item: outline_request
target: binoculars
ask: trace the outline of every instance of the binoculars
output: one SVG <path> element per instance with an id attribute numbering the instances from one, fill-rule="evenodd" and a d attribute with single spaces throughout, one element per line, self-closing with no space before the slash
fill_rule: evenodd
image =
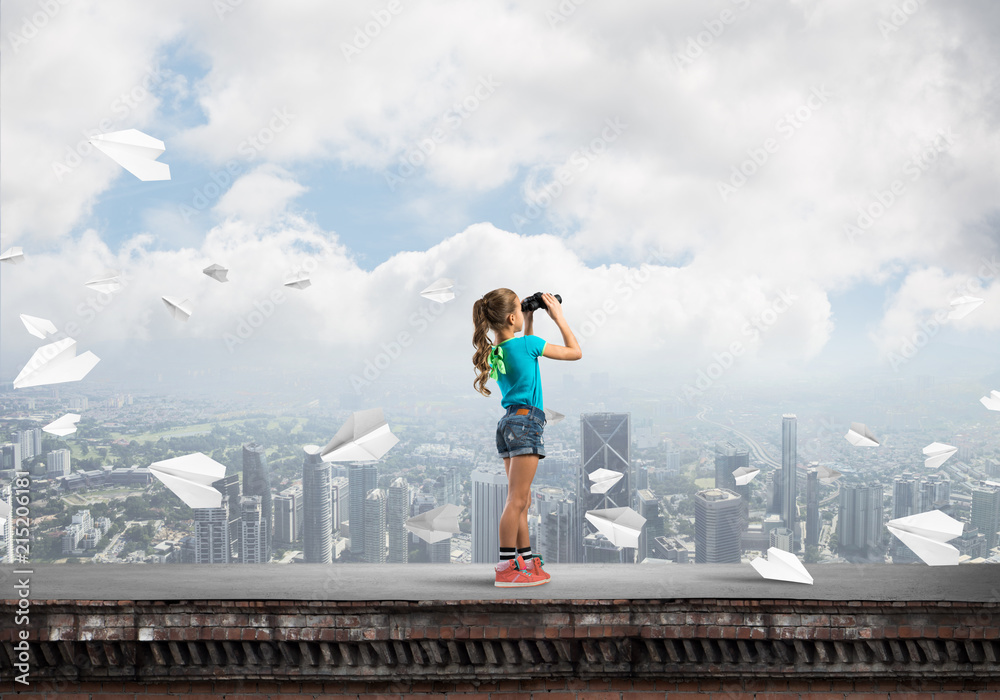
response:
<path id="1" fill-rule="evenodd" d="M 543 292 L 537 292 L 521 300 L 521 309 L 523 313 L 546 308 L 545 304 L 542 298 Z M 552 295 L 561 303 L 563 298 L 558 294 Z"/>

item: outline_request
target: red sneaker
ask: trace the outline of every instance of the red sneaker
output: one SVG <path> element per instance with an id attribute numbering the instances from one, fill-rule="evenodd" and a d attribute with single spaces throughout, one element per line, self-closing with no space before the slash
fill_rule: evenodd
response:
<path id="1" fill-rule="evenodd" d="M 526 571 L 531 573 L 534 576 L 536 576 L 544 581 L 548 581 L 552 576 L 543 570 L 544 562 L 539 555 L 534 555 L 526 562 Z"/>
<path id="2" fill-rule="evenodd" d="M 525 564 L 522 557 L 518 556 L 514 559 L 501 561 L 495 568 L 496 575 L 495 582 L 495 587 L 524 587 L 540 585 L 546 582 L 547 579 L 542 579 L 525 570 Z"/>

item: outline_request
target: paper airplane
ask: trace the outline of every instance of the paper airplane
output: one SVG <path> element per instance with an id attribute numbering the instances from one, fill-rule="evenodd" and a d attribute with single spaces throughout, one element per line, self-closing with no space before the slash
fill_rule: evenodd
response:
<path id="1" fill-rule="evenodd" d="M 391 432 L 386 422 L 381 407 L 354 412 L 334 437 L 321 451 L 323 462 L 348 461 L 370 461 L 377 460 L 399 441 Z"/>
<path id="2" fill-rule="evenodd" d="M 931 566 L 958 565 L 960 552 L 953 546 L 946 543 L 950 540 L 961 536 L 964 527 L 963 523 L 938 510 L 926 512 L 891 520 L 887 524 L 890 533 L 905 544 L 923 561 Z"/>
<path id="3" fill-rule="evenodd" d="M 139 179 L 143 181 L 158 181 L 170 179 L 169 165 L 155 160 L 166 150 L 163 142 L 135 129 L 95 135 L 89 142 Z"/>
<path id="4" fill-rule="evenodd" d="M 228 269 L 218 264 L 212 264 L 203 270 L 204 274 L 220 282 L 227 282 Z"/>
<path id="5" fill-rule="evenodd" d="M 621 507 L 617 508 L 591 510 L 585 513 L 586 519 L 613 544 L 618 547 L 638 547 L 638 540 L 646 519 L 631 508 Z"/>
<path id="6" fill-rule="evenodd" d="M 984 303 L 984 299 L 968 296 L 963 296 L 949 302 L 952 308 L 948 315 L 948 319 L 961 319 L 967 316 Z"/>
<path id="7" fill-rule="evenodd" d="M 879 446 L 879 441 L 870 431 L 865 424 L 852 422 L 849 430 L 845 437 L 853 446 Z"/>
<path id="8" fill-rule="evenodd" d="M 465 508 L 457 505 L 447 504 L 405 520 L 404 527 L 428 543 L 435 543 L 449 538 L 452 534 L 460 532 L 458 516 Z"/>
<path id="9" fill-rule="evenodd" d="M 200 452 L 151 463 L 148 470 L 172 492 L 191 508 L 220 508 L 222 503 L 222 493 L 211 485 L 225 476 L 226 467 Z"/>
<path id="10" fill-rule="evenodd" d="M 925 460 L 925 467 L 929 469 L 935 469 L 939 467 L 949 458 L 957 452 L 957 448 L 943 443 L 934 442 L 923 448 L 923 454 L 927 457 Z"/>
<path id="11" fill-rule="evenodd" d="M 813 585 L 813 578 L 794 554 L 771 546 L 767 551 L 767 558 L 757 557 L 750 562 L 754 568 L 764 579 L 786 581 Z"/>
<path id="12" fill-rule="evenodd" d="M 99 361 L 98 357 L 89 351 L 76 356 L 76 341 L 71 338 L 67 338 L 38 348 L 15 379 L 13 383 L 14 388 L 21 388 L 82 380 Z"/>
<path id="13" fill-rule="evenodd" d="M 20 264 L 24 262 L 24 255 L 21 247 L 12 247 L 0 254 L 0 262 L 4 262 L 14 264 Z"/>
<path id="14" fill-rule="evenodd" d="M 736 481 L 736 485 L 746 485 L 756 477 L 760 472 L 760 468 L 740 467 L 733 471 L 732 473 Z"/>
<path id="15" fill-rule="evenodd" d="M 192 311 L 190 307 L 190 303 L 188 299 L 181 300 L 171 297 L 162 296 L 161 298 L 165 304 L 168 310 L 174 318 L 186 322 Z"/>
<path id="16" fill-rule="evenodd" d="M 284 286 L 292 287 L 300 289 L 305 289 L 311 285 L 311 281 L 308 275 L 301 274 L 293 277 L 284 283 Z"/>
<path id="17" fill-rule="evenodd" d="M 122 286 L 118 272 L 114 270 L 107 270 L 99 276 L 86 282 L 85 285 L 89 288 L 102 293 L 113 293 L 119 291 Z"/>
<path id="18" fill-rule="evenodd" d="M 821 464 L 817 466 L 818 477 L 821 482 L 825 484 L 829 484 L 842 476 L 841 472 Z"/>
<path id="19" fill-rule="evenodd" d="M 602 494 L 606 493 L 623 478 L 624 473 L 622 472 L 600 468 L 588 474 L 588 477 L 593 483 L 590 488 L 591 493 L 598 493 Z"/>
<path id="20" fill-rule="evenodd" d="M 64 436 L 76 432 L 77 428 L 76 425 L 81 419 L 81 415 L 69 413 L 64 415 L 52 422 L 42 428 L 43 431 L 57 436 Z"/>
<path id="21" fill-rule="evenodd" d="M 565 419 L 565 415 L 548 408 L 543 410 L 546 420 L 546 424 L 554 424 L 559 422 Z"/>
<path id="22" fill-rule="evenodd" d="M 1000 391 L 993 390 L 988 396 L 981 397 L 980 401 L 987 409 L 995 411 L 1000 411 Z"/>
<path id="23" fill-rule="evenodd" d="M 454 285 L 454 280 L 446 278 L 441 278 L 436 281 L 420 292 L 421 296 L 430 300 L 442 303 L 449 301 L 455 298 L 455 294 L 452 290 Z"/>
<path id="24" fill-rule="evenodd" d="M 30 334 L 36 337 L 44 339 L 48 335 L 54 334 L 58 331 L 53 323 L 49 320 L 31 316 L 24 314 L 20 314 L 20 319 Z"/>

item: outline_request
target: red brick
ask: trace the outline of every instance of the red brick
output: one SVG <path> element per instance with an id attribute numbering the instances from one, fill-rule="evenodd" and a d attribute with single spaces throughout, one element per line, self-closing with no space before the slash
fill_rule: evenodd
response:
<path id="1" fill-rule="evenodd" d="M 596 691 L 588 690 L 586 691 L 581 691 L 578 695 L 578 700 L 621 700 L 621 691 Z"/>
<path id="2" fill-rule="evenodd" d="M 664 700 L 664 692 L 634 691 L 624 691 L 621 695 L 622 700 Z"/>

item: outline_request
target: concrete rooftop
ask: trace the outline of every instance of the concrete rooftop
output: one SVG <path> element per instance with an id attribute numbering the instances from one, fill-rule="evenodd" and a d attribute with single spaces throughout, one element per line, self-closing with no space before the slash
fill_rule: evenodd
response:
<path id="1" fill-rule="evenodd" d="M 830 564 L 806 566 L 816 583 L 808 585 L 762 579 L 750 565 L 690 565 L 552 564 L 545 567 L 553 576 L 549 583 L 532 588 L 503 589 L 493 586 L 493 565 L 385 565 L 363 564 L 335 565 L 302 564 L 280 565 L 125 565 L 70 565 L 38 564 L 23 566 L 0 565 L 0 582 L 8 600 L 14 598 L 15 570 L 29 569 L 31 600 L 238 600 L 431 601 L 534 599 L 552 600 L 677 599 L 825 600 L 1000 602 L 1000 565 L 990 564 L 934 567 L 924 565 Z"/>

